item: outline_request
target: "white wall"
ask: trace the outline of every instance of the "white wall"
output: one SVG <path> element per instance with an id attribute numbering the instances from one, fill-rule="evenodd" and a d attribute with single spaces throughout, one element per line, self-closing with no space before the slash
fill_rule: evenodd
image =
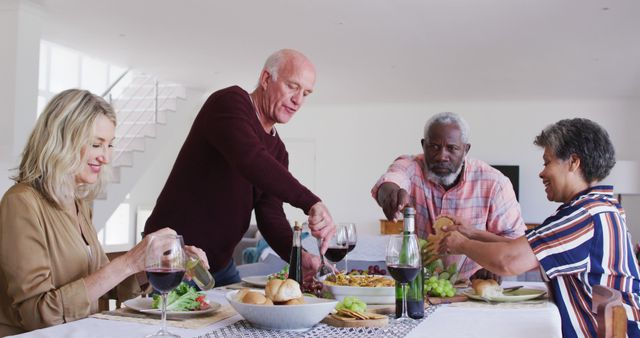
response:
<path id="1" fill-rule="evenodd" d="M 630 101 L 611 102 L 593 101 L 515 102 L 444 102 L 400 105 L 314 106 L 312 96 L 306 105 L 289 124 L 277 126 L 289 149 L 292 172 L 296 175 L 327 203 L 336 221 L 352 221 L 358 223 L 360 232 L 376 233 L 380 230 L 378 220 L 384 215 L 369 194 L 371 186 L 399 154 L 417 153 L 421 151 L 420 140 L 424 123 L 432 114 L 443 111 L 454 111 L 467 118 L 472 130 L 472 146 L 470 155 L 493 164 L 520 164 L 520 198 L 525 222 L 539 223 L 554 211 L 557 205 L 546 200 L 542 185 L 537 175 L 542 167 L 542 152 L 532 143 L 535 136 L 547 125 L 568 117 L 586 117 L 601 123 L 610 133 L 617 150 L 618 158 L 640 160 L 638 152 L 633 145 L 640 144 L 638 135 L 632 125 L 638 125 L 639 119 L 634 113 L 640 108 L 640 102 Z M 179 127 L 171 149 L 160 155 L 131 194 L 131 199 L 143 206 L 152 206 L 163 185 L 192 120 L 200 107 L 194 107 L 191 118 Z M 624 202 L 635 238 L 640 239 L 640 198 L 625 197 Z M 289 220 L 304 220 L 302 213 L 288 210 Z"/>
<path id="2" fill-rule="evenodd" d="M 4 193 L 13 182 L 7 178 L 15 173 L 7 170 L 16 167 L 19 163 L 19 155 L 23 148 L 28 136 L 37 117 L 38 71 L 39 46 L 42 16 L 41 7 L 29 1 L 5 0 L 0 3 L 0 41 L 3 45 L 0 49 L 0 121 L 0 185 L 0 193 Z"/>
<path id="3" fill-rule="evenodd" d="M 640 106 L 639 102 L 562 101 L 550 102 L 443 102 L 407 105 L 314 107 L 312 101 L 288 125 L 278 128 L 285 140 L 299 138 L 316 139 L 315 191 L 329 206 L 336 220 L 350 220 L 358 223 L 369 232 L 378 232 L 378 219 L 384 215 L 369 194 L 370 188 L 396 156 L 401 154 L 421 152 L 420 140 L 424 123 L 434 112 L 453 111 L 465 116 L 472 128 L 472 147 L 470 156 L 482 159 L 492 164 L 520 164 L 520 197 L 524 220 L 529 223 L 539 223 L 555 210 L 558 205 L 547 201 L 537 174 L 542 168 L 541 151 L 532 144 L 533 139 L 545 126 L 563 118 L 580 116 L 590 118 L 602 124 L 609 132 L 616 147 L 618 159 L 640 159 L 633 145 L 638 144 L 638 134 L 628 126 L 639 118 L 634 113 Z M 640 204 L 631 196 L 624 200 L 636 239 L 640 237 L 640 218 L 637 214 Z M 295 154 L 291 154 L 291 161 L 295 163 Z"/>
<path id="4" fill-rule="evenodd" d="M 164 185 L 179 151 L 189 131 L 194 118 L 208 95 L 193 89 L 187 89 L 187 101 L 179 101 L 176 113 L 170 113 L 184 118 L 182 119 L 171 117 L 172 124 L 166 127 L 171 128 L 172 139 L 164 141 L 163 151 L 157 152 L 157 156 L 153 162 L 148 167 L 149 169 L 142 175 L 140 179 L 130 192 L 128 201 L 131 206 L 131 224 L 136 224 L 137 218 L 136 212 L 138 207 L 146 209 L 152 209 L 155 204 L 156 200 Z M 142 230 L 138 228 L 136 235 Z"/>

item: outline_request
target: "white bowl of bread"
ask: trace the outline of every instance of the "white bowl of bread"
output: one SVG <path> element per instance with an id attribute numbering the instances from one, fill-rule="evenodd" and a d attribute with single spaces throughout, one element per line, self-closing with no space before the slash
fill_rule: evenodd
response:
<path id="1" fill-rule="evenodd" d="M 257 290 L 243 289 L 227 293 L 226 297 L 233 308 L 253 326 L 266 329 L 299 330 L 307 329 L 315 325 L 328 315 L 335 307 L 338 301 L 311 297 L 303 296 L 299 285 L 296 281 L 288 279 L 284 281 L 275 279 L 268 282 L 264 290 Z"/>

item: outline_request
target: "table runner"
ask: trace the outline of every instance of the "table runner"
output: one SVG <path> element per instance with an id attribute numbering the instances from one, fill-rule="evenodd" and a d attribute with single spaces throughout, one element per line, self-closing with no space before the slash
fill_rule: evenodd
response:
<path id="1" fill-rule="evenodd" d="M 223 305 L 220 309 L 211 314 L 191 317 L 183 317 L 180 321 L 171 320 L 167 320 L 167 326 L 190 329 L 194 329 L 203 328 L 237 314 L 237 312 L 229 305 Z M 125 321 L 158 326 L 162 324 L 159 316 L 144 318 L 127 317 L 115 314 L 117 315 L 112 315 L 105 313 L 97 313 L 90 316 L 94 318 L 110 320 Z M 130 311 L 134 313 L 140 313 L 124 308 L 116 309 L 116 312 L 121 312 L 125 313 Z"/>
<path id="2" fill-rule="evenodd" d="M 273 338 L 310 338 L 331 337 L 350 338 L 373 337 L 404 337 L 420 323 L 430 315 L 434 313 L 438 306 L 430 306 L 425 309 L 425 315 L 423 319 L 399 322 L 395 319 L 395 315 L 389 315 L 389 326 L 382 328 L 359 327 L 351 328 L 334 327 L 323 323 L 319 323 L 309 330 L 304 332 L 294 331 L 270 330 L 255 328 L 244 319 L 226 327 L 209 332 L 196 338 L 229 338 L 233 337 L 252 338 L 260 338 L 264 337 Z"/>

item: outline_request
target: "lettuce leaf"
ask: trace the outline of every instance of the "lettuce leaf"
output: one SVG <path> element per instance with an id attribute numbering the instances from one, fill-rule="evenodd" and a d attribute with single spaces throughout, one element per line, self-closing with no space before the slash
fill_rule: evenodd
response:
<path id="1" fill-rule="evenodd" d="M 168 293 L 167 300 L 167 311 L 189 311 L 200 310 L 201 303 L 197 301 L 197 298 L 205 294 L 204 293 L 196 291 L 196 289 L 186 283 L 182 282 L 178 287 Z M 157 294 L 153 295 L 152 308 L 158 309 L 161 308 L 161 296 Z"/>

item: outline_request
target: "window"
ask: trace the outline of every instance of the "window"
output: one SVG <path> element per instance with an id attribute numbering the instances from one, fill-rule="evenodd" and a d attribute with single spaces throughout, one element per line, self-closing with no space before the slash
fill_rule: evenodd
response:
<path id="1" fill-rule="evenodd" d="M 47 41 L 41 41 L 40 51 L 39 72 L 39 85 L 38 110 L 40 113 L 48 101 L 56 94 L 64 90 L 72 88 L 80 88 L 88 90 L 98 95 L 102 95 L 106 89 L 122 75 L 126 70 L 124 68 L 109 64 L 76 51 Z"/>

